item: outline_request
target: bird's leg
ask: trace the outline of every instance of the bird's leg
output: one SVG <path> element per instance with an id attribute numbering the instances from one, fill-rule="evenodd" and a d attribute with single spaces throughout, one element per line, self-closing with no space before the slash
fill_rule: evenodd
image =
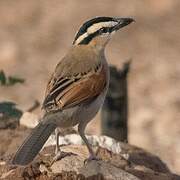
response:
<path id="1" fill-rule="evenodd" d="M 62 158 L 62 153 L 60 149 L 59 142 L 59 137 L 60 133 L 58 128 L 56 128 L 55 131 L 56 146 L 55 149 L 55 155 L 51 163 L 52 164 L 56 161 L 57 161 Z"/>
<path id="2" fill-rule="evenodd" d="M 60 132 L 59 128 L 56 128 L 55 131 L 56 145 L 55 151 L 55 155 L 51 163 L 52 164 L 56 161 L 57 161 L 63 158 L 68 155 L 70 155 L 68 153 L 61 151 L 59 144 L 59 137 L 61 133 Z"/>
<path id="3" fill-rule="evenodd" d="M 81 122 L 78 127 L 78 130 L 79 134 L 83 140 L 87 147 L 89 152 L 89 156 L 88 159 L 85 160 L 85 162 L 89 160 L 99 160 L 96 156 L 93 150 L 86 137 L 84 131 L 87 124 L 88 123 Z"/>
<path id="4" fill-rule="evenodd" d="M 59 143 L 59 140 L 60 132 L 58 128 L 56 128 L 55 131 L 56 144 L 55 151 L 55 155 L 51 163 L 52 164 L 56 161 L 60 160 L 65 157 L 73 154 L 74 153 L 65 152 L 61 151 Z"/>
<path id="5" fill-rule="evenodd" d="M 55 151 L 55 155 L 58 155 L 56 154 L 61 153 L 60 147 L 59 144 L 59 139 L 60 133 L 58 128 L 56 128 L 55 131 L 56 144 Z"/>

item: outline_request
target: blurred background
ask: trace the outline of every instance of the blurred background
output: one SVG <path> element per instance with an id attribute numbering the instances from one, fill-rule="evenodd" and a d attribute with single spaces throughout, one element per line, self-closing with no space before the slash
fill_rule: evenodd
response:
<path id="1" fill-rule="evenodd" d="M 42 102 L 44 95 L 47 82 L 57 63 L 65 54 L 71 46 L 74 37 L 80 25 L 85 21 L 95 16 L 111 16 L 134 17 L 136 22 L 118 32 L 111 40 L 106 50 L 106 55 L 110 63 L 120 68 L 128 59 L 132 59 L 131 68 L 129 74 L 129 142 L 134 145 L 141 147 L 161 157 L 174 172 L 180 173 L 180 56 L 180 23 L 179 19 L 180 15 L 180 0 L 110 0 L 105 0 L 101 1 L 95 0 L 88 1 L 78 0 L 38 0 L 25 1 L 23 0 L 0 0 L 0 69 L 3 69 L 7 75 L 15 75 L 25 79 L 25 83 L 7 87 L 0 86 L 0 101 L 12 101 L 17 103 L 20 108 L 25 110 L 32 105 L 35 100 Z M 88 128 L 87 132 L 91 134 L 100 134 L 100 113 Z M 35 112 L 39 114 L 40 110 Z"/>

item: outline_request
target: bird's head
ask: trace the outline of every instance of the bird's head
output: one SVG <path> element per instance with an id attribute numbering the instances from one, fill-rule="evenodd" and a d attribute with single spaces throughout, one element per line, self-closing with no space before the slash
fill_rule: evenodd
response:
<path id="1" fill-rule="evenodd" d="M 100 46 L 105 47 L 105 46 L 110 39 L 112 34 L 113 34 L 117 31 L 123 27 L 128 25 L 129 24 L 134 21 L 132 18 L 105 17 L 96 17 L 90 20 L 89 20 L 82 25 L 79 30 L 75 37 L 73 44 L 74 45 L 87 45 L 91 44 Z"/>

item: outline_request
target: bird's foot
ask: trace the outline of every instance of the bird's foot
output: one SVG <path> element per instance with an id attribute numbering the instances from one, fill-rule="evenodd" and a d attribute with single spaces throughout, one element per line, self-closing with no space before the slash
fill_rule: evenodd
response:
<path id="1" fill-rule="evenodd" d="M 55 162 L 60 160 L 66 157 L 67 156 L 75 155 L 74 154 L 70 152 L 66 152 L 60 151 L 56 153 L 55 154 L 55 155 L 51 163 L 51 165 Z"/>
<path id="2" fill-rule="evenodd" d="M 87 159 L 84 160 L 84 164 L 86 164 L 91 161 L 93 160 L 98 161 L 102 159 L 94 155 L 90 155 Z"/>

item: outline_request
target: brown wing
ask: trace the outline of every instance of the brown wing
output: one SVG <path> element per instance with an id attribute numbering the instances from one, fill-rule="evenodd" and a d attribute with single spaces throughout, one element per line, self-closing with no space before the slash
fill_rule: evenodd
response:
<path id="1" fill-rule="evenodd" d="M 105 68 L 104 66 L 99 66 L 96 70 L 96 72 L 82 76 L 77 76 L 73 78 L 61 78 L 54 84 L 53 85 L 53 80 L 50 81 L 49 85 L 48 85 L 50 89 L 47 93 L 47 95 L 43 104 L 43 108 L 47 110 L 48 111 L 62 109 L 76 105 L 77 105 L 87 100 L 89 100 L 97 96 L 102 92 L 105 87 L 107 82 Z"/>

